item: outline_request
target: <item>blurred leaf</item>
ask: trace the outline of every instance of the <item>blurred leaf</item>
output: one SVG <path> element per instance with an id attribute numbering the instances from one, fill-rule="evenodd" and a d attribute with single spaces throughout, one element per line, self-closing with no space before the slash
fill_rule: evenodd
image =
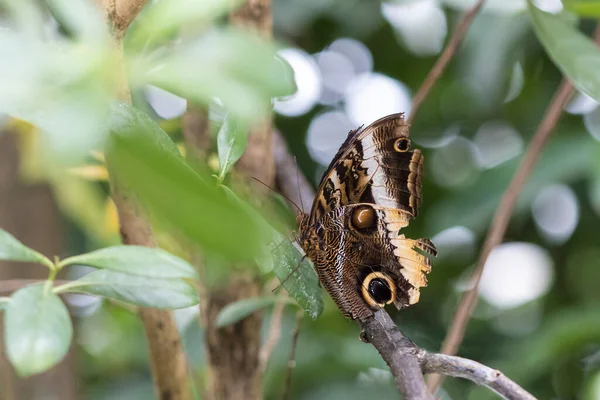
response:
<path id="1" fill-rule="evenodd" d="M 71 321 L 66 307 L 57 295 L 50 290 L 45 290 L 44 283 L 21 288 L 11 296 L 11 300 L 5 312 L 5 337 L 8 357 L 18 374 L 23 377 L 42 372 L 57 364 L 67 354 L 72 337 L 72 330 Z"/>
<path id="2" fill-rule="evenodd" d="M 106 135 L 106 122 L 109 98 L 114 94 L 116 82 L 115 75 L 117 71 L 113 49 L 107 44 L 62 42 L 58 43 L 39 41 L 27 36 L 0 27 L 0 59 L 11 61 L 0 63 L 0 112 L 30 122 L 44 131 L 43 139 L 44 147 L 43 160 L 50 164 L 79 164 L 91 148 L 99 148 L 103 145 Z"/>
<path id="3" fill-rule="evenodd" d="M 0 259 L 5 260 L 31 262 L 39 263 L 47 266 L 52 269 L 54 267 L 51 261 L 43 255 L 32 249 L 26 246 L 6 231 L 0 228 Z"/>
<path id="4" fill-rule="evenodd" d="M 276 47 L 272 44 L 252 32 L 231 29 L 212 31 L 199 40 L 182 44 L 167 52 L 163 52 L 148 58 L 139 58 L 131 63 L 130 80 L 136 86 L 142 86 L 149 83 L 208 107 L 215 96 L 219 98 L 232 117 L 244 124 L 255 123 L 263 119 L 271 108 L 271 97 L 291 95 L 295 90 L 293 71 L 287 62 L 275 55 Z"/>
<path id="5" fill-rule="evenodd" d="M 227 173 L 243 154 L 246 148 L 248 135 L 248 131 L 230 119 L 226 119 L 223 124 L 222 124 L 217 136 L 217 142 L 220 164 L 219 181 L 222 181 Z"/>
<path id="6" fill-rule="evenodd" d="M 150 5 L 133 29 L 127 34 L 131 36 L 131 43 L 139 49 L 145 50 L 163 40 L 168 39 L 178 30 L 192 28 L 196 30 L 203 29 L 209 26 L 215 19 L 242 4 L 245 0 L 206 0 L 202 1 L 192 0 L 161 0 Z"/>
<path id="7" fill-rule="evenodd" d="M 79 39 L 100 42 L 108 43 L 110 39 L 110 34 L 104 18 L 99 8 L 89 1 L 83 0 L 46 0 L 49 10 L 53 16 L 61 25 L 65 29 L 71 34 Z"/>
<path id="8" fill-rule="evenodd" d="M 216 319 L 216 323 L 217 327 L 224 327 L 235 323 L 247 317 L 255 312 L 273 305 L 278 302 L 285 302 L 289 303 L 288 299 L 278 296 L 267 296 L 263 297 L 248 298 L 229 304 L 221 310 Z"/>
<path id="9" fill-rule="evenodd" d="M 324 305 L 318 279 L 311 262 L 301 254 L 287 238 L 275 231 L 274 235 L 275 239 L 271 246 L 275 263 L 273 270 L 279 280 L 290 295 L 310 316 L 311 318 L 315 319 L 322 313 Z"/>
<path id="10" fill-rule="evenodd" d="M 146 141 L 150 141 L 160 150 L 173 157 L 183 159 L 177 146 L 169 136 L 158 124 L 145 113 L 131 105 L 123 102 L 111 102 L 111 118 L 109 123 L 112 134 L 116 136 L 125 136 L 132 140 Z"/>
<path id="11" fill-rule="evenodd" d="M 67 292 L 75 292 L 103 296 L 144 307 L 148 307 L 164 309 L 178 309 L 193 306 L 199 303 L 198 295 L 194 286 L 181 279 L 157 278 L 144 277 L 103 270 L 90 273 L 77 280 L 56 288 L 56 293 Z"/>
<path id="12" fill-rule="evenodd" d="M 529 2 L 529 9 L 535 33 L 550 57 L 561 71 L 566 75 L 576 88 L 596 100 L 600 102 L 600 50 L 594 42 L 571 25 L 564 17 L 542 11 Z"/>
<path id="13" fill-rule="evenodd" d="M 477 181 L 467 188 L 448 194 L 435 203 L 425 216 L 427 225 L 426 235 L 432 236 L 447 228 L 458 225 L 466 227 L 480 233 L 487 229 L 491 217 L 494 211 L 519 164 L 520 159 L 514 159 L 498 167 L 482 172 Z M 570 136 L 556 135 L 550 140 L 520 195 L 515 212 L 520 214 L 529 208 L 533 199 L 543 187 L 556 182 L 567 182 L 586 177 L 592 172 L 591 165 L 596 159 L 597 152 L 594 140 L 585 133 L 570 131 Z M 579 162 L 575 163 L 563 154 L 576 154 Z"/>
<path id="14" fill-rule="evenodd" d="M 563 0 L 563 4 L 566 9 L 575 13 L 580 16 L 585 17 L 600 17 L 600 1 L 596 0 Z"/>
<path id="15" fill-rule="evenodd" d="M 138 132 L 134 134 L 115 133 L 112 137 L 109 158 L 113 160 L 112 168 L 119 182 L 132 191 L 146 208 L 167 227 L 183 234 L 208 252 L 213 252 L 231 260 L 251 260 L 263 251 L 270 238 L 270 233 L 236 202 L 232 201 L 217 185 L 208 183 L 212 178 L 205 173 L 206 181 L 187 165 L 182 158 L 167 150 L 153 138 L 166 134 L 162 131 L 152 132 L 146 126 L 130 125 L 125 129 Z"/>
<path id="16" fill-rule="evenodd" d="M 58 264 L 62 267 L 69 265 L 85 265 L 135 275 L 154 278 L 196 278 L 197 274 L 194 268 L 184 260 L 158 248 L 152 248 L 140 246 L 126 245 L 105 248 L 88 253 L 72 257 L 63 260 Z"/>

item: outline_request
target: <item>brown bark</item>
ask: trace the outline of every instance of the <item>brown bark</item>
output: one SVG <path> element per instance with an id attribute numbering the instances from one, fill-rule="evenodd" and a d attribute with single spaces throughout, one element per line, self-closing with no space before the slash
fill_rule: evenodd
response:
<path id="1" fill-rule="evenodd" d="M 262 386 L 259 362 L 261 317 L 255 314 L 235 324 L 222 328 L 215 327 L 216 317 L 225 306 L 233 302 L 246 298 L 258 296 L 260 292 L 260 286 L 251 276 L 235 276 L 227 286 L 213 289 L 202 300 L 201 314 L 205 328 L 205 338 L 209 364 L 208 373 L 208 390 L 206 394 L 208 399 L 220 400 L 237 399 L 262 399 Z"/>
<path id="2" fill-rule="evenodd" d="M 190 382 L 188 378 L 186 361 L 173 313 L 167 310 L 140 308 L 139 312 L 143 322 L 148 343 L 151 368 L 154 385 L 158 398 L 162 400 L 187 400 L 191 398 Z M 115 181 L 114 172 L 111 168 L 111 158 L 107 156 L 107 165 L 110 175 L 112 195 L 118 212 L 121 237 L 124 244 L 153 247 L 157 244 L 152 232 L 152 227 L 130 193 Z M 147 0 L 101 0 L 111 27 L 116 51 L 123 59 L 123 48 L 122 39 L 129 24 L 142 9 Z M 131 98 L 123 63 L 121 63 L 121 71 L 118 84 L 118 96 L 123 101 L 130 102 Z"/>
<path id="3" fill-rule="evenodd" d="M 19 177 L 19 156 L 15 135 L 6 132 L 0 134 L 0 226 L 31 247 L 51 258 L 64 252 L 64 246 L 61 217 L 50 187 L 46 184 L 24 184 Z M 78 383 L 75 367 L 74 347 L 72 347 L 66 358 L 50 370 L 44 373 L 23 379 L 16 376 L 5 355 L 3 348 L 0 352 L 0 399 L 5 400 L 19 399 L 24 400 L 46 397 L 69 400 L 78 398 Z M 39 280 L 48 278 L 48 270 L 43 266 L 26 263 L 0 262 L 0 280 L 23 278 Z M 4 346 L 3 329 L 0 321 L 0 347 Z"/>

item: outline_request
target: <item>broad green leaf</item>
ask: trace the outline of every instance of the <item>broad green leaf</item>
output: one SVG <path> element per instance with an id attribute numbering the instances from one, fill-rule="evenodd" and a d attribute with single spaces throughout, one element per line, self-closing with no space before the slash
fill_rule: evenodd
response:
<path id="1" fill-rule="evenodd" d="M 562 16 L 549 13 L 540 10 L 529 2 L 529 9 L 535 33 L 550 57 L 556 65 L 569 79 L 576 88 L 600 102 L 600 49 L 591 39 L 584 35 L 573 26 Z"/>
<path id="2" fill-rule="evenodd" d="M 28 376 L 45 371 L 61 361 L 68 351 L 72 337 L 72 327 L 67 308 L 57 295 L 50 290 L 46 290 L 43 283 L 21 288 L 11 296 L 11 300 L 5 311 L 5 338 L 8 357 L 17 372 L 21 376 Z"/>
<path id="3" fill-rule="evenodd" d="M 311 262 L 307 258 L 303 258 L 301 254 L 288 239 L 276 232 L 274 241 L 271 248 L 274 256 L 274 273 L 291 296 L 314 320 L 322 313 L 324 305 L 318 279 Z"/>
<path id="4" fill-rule="evenodd" d="M 114 51 L 108 43 L 92 42 L 49 42 L 40 40 L 6 29 L 0 28 L 0 60 L 11 60 L 0 65 L 0 112 L 31 123 L 43 131 L 42 141 L 44 161 L 53 164 L 71 165 L 80 162 L 87 156 L 90 149 L 101 148 L 106 137 L 106 122 L 109 100 L 115 93 L 117 80 L 115 78 L 117 72 Z"/>
<path id="5" fill-rule="evenodd" d="M 224 14 L 243 3 L 243 0 L 161 0 L 148 6 L 138 22 L 128 34 L 133 45 L 138 48 L 144 50 L 161 41 L 169 38 L 179 30 L 203 29 L 210 25 L 214 19 Z"/>
<path id="6" fill-rule="evenodd" d="M 108 155 L 112 162 L 113 173 L 121 183 L 127 187 L 164 227 L 186 236 L 205 251 L 220 255 L 227 259 L 249 261 L 261 253 L 270 240 L 269 231 L 236 202 L 231 199 L 217 185 L 208 183 L 212 179 L 208 173 L 200 171 L 204 178 L 188 166 L 181 157 L 176 157 L 164 150 L 152 140 L 153 134 L 148 133 L 149 140 L 139 140 L 138 135 L 114 135 Z"/>
<path id="7" fill-rule="evenodd" d="M 198 295 L 194 286 L 181 279 L 155 278 L 137 276 L 105 270 L 99 270 L 91 273 L 77 280 L 56 288 L 55 292 L 76 292 L 102 296 L 122 301 L 140 306 L 164 309 L 178 309 L 192 306 L 199 303 Z"/>
<path id="8" fill-rule="evenodd" d="M 247 317 L 255 312 L 263 309 L 282 301 L 289 303 L 288 299 L 276 296 L 266 296 L 264 297 L 260 297 L 248 298 L 229 304 L 221 310 L 216 319 L 216 325 L 219 327 L 224 327 L 235 323 Z"/>
<path id="9" fill-rule="evenodd" d="M 600 17 L 600 1 L 596 0 L 563 0 L 563 4 L 566 9 L 575 13 L 580 16 L 585 17 Z"/>
<path id="10" fill-rule="evenodd" d="M 0 259 L 4 260 L 28 262 L 36 262 L 47 266 L 52 269 L 54 264 L 46 257 L 34 250 L 26 246 L 6 231 L 0 228 Z"/>
<path id="11" fill-rule="evenodd" d="M 252 33 L 231 28 L 226 30 L 216 30 L 204 35 L 201 39 L 182 43 L 171 50 L 160 53 L 153 57 L 139 58 L 131 60 L 129 74 L 131 83 L 139 87 L 149 83 L 191 100 L 208 106 L 215 97 L 219 98 L 231 117 L 245 124 L 256 123 L 265 117 L 271 108 L 271 97 L 291 95 L 296 90 L 293 75 L 293 71 L 287 62 L 276 56 L 276 47 L 271 43 Z"/>
<path id="12" fill-rule="evenodd" d="M 220 165 L 219 180 L 222 181 L 233 165 L 237 162 L 244 152 L 246 148 L 248 135 L 248 131 L 237 123 L 228 118 L 227 118 L 221 126 L 217 136 L 217 142 Z"/>
<path id="13" fill-rule="evenodd" d="M 151 118 L 145 113 L 130 104 L 122 102 L 111 102 L 111 115 L 109 124 L 112 134 L 118 136 L 126 136 L 131 139 L 146 141 L 151 141 L 159 148 L 170 156 L 182 158 L 181 154 L 176 145 L 166 132 Z"/>
<path id="14" fill-rule="evenodd" d="M 135 275 L 154 278 L 196 278 L 197 274 L 194 268 L 184 260 L 171 254 L 164 250 L 157 248 L 152 248 L 141 246 L 123 245 L 117 246 L 109 247 L 84 254 L 68 258 L 60 262 L 61 267 L 69 265 L 84 265 Z"/>

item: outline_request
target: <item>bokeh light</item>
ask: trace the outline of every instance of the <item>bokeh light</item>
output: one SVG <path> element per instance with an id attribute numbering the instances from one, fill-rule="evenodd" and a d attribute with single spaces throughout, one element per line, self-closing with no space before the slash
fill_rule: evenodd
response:
<path id="1" fill-rule="evenodd" d="M 309 126 L 307 136 L 307 147 L 312 159 L 323 165 L 328 165 L 347 136 L 349 131 L 355 128 L 354 125 L 342 111 L 330 111 L 318 115 L 312 120 Z"/>
<path id="2" fill-rule="evenodd" d="M 550 288 L 553 278 L 553 261 L 546 250 L 534 244 L 522 242 L 512 242 L 499 245 L 492 251 L 485 265 L 479 288 L 480 296 L 488 303 L 500 309 L 509 309 L 522 305 L 538 298 L 546 293 Z"/>
<path id="3" fill-rule="evenodd" d="M 474 136 L 473 141 L 475 148 L 475 158 L 479 166 L 487 169 L 495 167 L 517 156 L 522 153 L 524 145 L 523 140 L 517 131 L 510 125 L 503 121 L 491 121 L 483 124 L 477 131 Z"/>
<path id="4" fill-rule="evenodd" d="M 321 74 L 313 56 L 299 49 L 291 48 L 280 50 L 279 55 L 287 61 L 293 69 L 297 90 L 293 95 L 285 98 L 275 99 L 274 104 L 274 109 L 277 113 L 288 116 L 296 116 L 304 114 L 313 108 L 320 96 L 321 92 Z"/>
<path id="5" fill-rule="evenodd" d="M 185 112 L 187 104 L 187 100 L 155 86 L 151 85 L 147 85 L 144 91 L 147 100 L 158 116 L 164 119 L 172 119 L 181 116 Z"/>
<path id="6" fill-rule="evenodd" d="M 437 184 L 444 187 L 453 187 L 465 185 L 473 181 L 476 177 L 478 173 L 475 163 L 475 155 L 476 149 L 472 142 L 464 137 L 458 136 L 446 146 L 436 150 L 431 158 L 429 171 Z"/>
<path id="7" fill-rule="evenodd" d="M 391 24 L 395 31 L 397 37 L 404 46 L 415 55 L 424 56 L 429 56 L 437 54 L 442 50 L 447 33 L 447 27 L 446 16 L 436 0 L 419 0 L 421 1 L 397 2 L 383 2 L 381 6 L 381 10 L 384 17 Z"/>
<path id="8" fill-rule="evenodd" d="M 346 91 L 345 102 L 345 109 L 351 121 L 357 126 L 365 124 L 369 124 L 380 118 L 389 114 L 400 112 L 405 112 L 408 117 L 411 105 L 411 98 L 409 88 L 399 81 L 382 74 L 376 73 L 367 73 L 360 75 L 353 79 Z"/>
<path id="9" fill-rule="evenodd" d="M 557 184 L 545 188 L 537 194 L 532 204 L 532 212 L 535 223 L 542 235 L 552 242 L 558 244 L 563 243 L 571 237 L 579 221 L 579 207 L 577 199 L 574 193 L 567 185 Z"/>

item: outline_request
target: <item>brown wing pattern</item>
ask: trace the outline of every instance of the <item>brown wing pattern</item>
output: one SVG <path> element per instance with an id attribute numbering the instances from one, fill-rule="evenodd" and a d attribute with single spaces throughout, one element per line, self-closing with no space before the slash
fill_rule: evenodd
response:
<path id="1" fill-rule="evenodd" d="M 406 238 L 397 231 L 406 226 L 412 216 L 406 210 L 392 209 L 362 203 L 337 208 L 326 214 L 318 225 L 317 231 L 321 249 L 313 260 L 321 281 L 345 316 L 354 319 L 364 319 L 372 315 L 374 310 L 393 302 L 398 309 L 419 302 L 419 289 L 427 284 L 426 275 L 431 270 L 431 260 L 414 249 L 419 249 L 432 256 L 436 256 L 436 249 L 428 239 L 411 240 Z M 384 296 L 380 298 L 372 293 L 369 282 L 380 280 Z M 362 220 L 357 216 L 362 214 Z"/>
<path id="2" fill-rule="evenodd" d="M 419 302 L 419 289 L 427 284 L 426 275 L 432 269 L 429 257 L 437 254 L 434 244 L 427 239 L 409 239 L 399 232 L 417 215 L 421 202 L 421 182 L 423 158 L 419 150 L 410 150 L 407 125 L 402 114 L 394 114 L 383 118 L 364 128 L 351 132 L 324 174 L 310 213 L 298 215 L 298 242 L 315 265 L 320 280 L 344 315 L 353 319 L 365 319 L 387 304 L 394 303 L 398 309 Z"/>
<path id="3" fill-rule="evenodd" d="M 403 209 L 416 216 L 421 203 L 422 156 L 419 150 L 412 151 L 408 148 L 401 152 L 396 146 L 399 139 L 406 139 L 409 147 L 408 128 L 402 113 L 387 116 L 376 121 L 365 128 L 352 131 L 330 164 L 323 177 L 317 192 L 317 196 L 310 213 L 310 224 L 319 221 L 327 212 L 344 205 L 364 202 L 376 204 L 386 207 Z"/>

